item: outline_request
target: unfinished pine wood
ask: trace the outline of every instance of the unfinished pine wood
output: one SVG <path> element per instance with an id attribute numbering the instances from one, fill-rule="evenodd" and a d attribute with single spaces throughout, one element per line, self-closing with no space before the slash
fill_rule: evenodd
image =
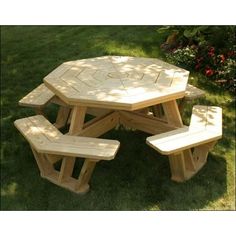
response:
<path id="1" fill-rule="evenodd" d="M 205 97 L 205 92 L 202 90 L 192 85 L 188 84 L 186 89 L 184 98 L 186 101 L 190 101 L 194 99 Z"/>
<path id="2" fill-rule="evenodd" d="M 40 85 L 24 97 L 19 101 L 19 105 L 21 106 L 32 107 L 38 108 L 43 107 L 54 97 L 54 93 L 50 90 L 43 84 L 40 84 Z"/>
<path id="3" fill-rule="evenodd" d="M 119 124 L 119 116 L 118 112 L 113 112 L 113 113 L 99 117 L 95 118 L 92 120 L 86 123 L 85 124 L 83 130 L 82 130 L 77 133 L 76 134 L 80 136 L 91 137 L 98 137 L 107 132 L 118 125 L 116 124 Z"/>
<path id="4" fill-rule="evenodd" d="M 176 100 L 172 100 L 167 102 L 166 102 L 162 104 L 164 112 L 166 118 L 168 123 L 171 125 L 178 127 L 182 127 L 183 125 L 182 119 L 180 114 Z"/>
<path id="5" fill-rule="evenodd" d="M 98 108 L 88 107 L 86 113 L 96 117 L 100 117 L 107 114 L 111 113 L 113 111 L 110 109 L 106 109 Z"/>
<path id="6" fill-rule="evenodd" d="M 177 128 L 177 127 L 169 125 L 164 121 L 158 118 L 140 113 L 129 112 L 125 111 L 121 111 L 119 112 L 120 116 L 120 124 L 121 124 L 128 127 L 140 130 L 147 133 L 154 134 L 166 132 Z"/>
<path id="7" fill-rule="evenodd" d="M 178 182 L 182 182 L 183 178 L 184 180 L 186 176 L 186 171 L 184 157 L 182 152 L 178 153 L 172 154 L 169 156 L 169 160 L 171 172 L 171 179 L 174 181 Z"/>
<path id="8" fill-rule="evenodd" d="M 86 107 L 76 106 L 75 106 L 72 111 L 71 123 L 70 125 L 69 134 L 72 135 L 77 133 L 83 129 L 84 120 L 86 113 Z"/>
<path id="9" fill-rule="evenodd" d="M 135 110 L 145 108 L 163 102 L 184 97 L 188 78 L 189 72 L 185 70 L 153 58 L 140 58 L 128 57 L 106 56 L 96 58 L 65 62 L 44 78 L 44 84 L 67 104 L 72 105 L 123 110 Z"/>
<path id="10" fill-rule="evenodd" d="M 194 106 L 191 118 L 190 127 L 185 127 L 177 129 L 173 131 L 152 136 L 147 138 L 147 144 L 149 145 L 161 153 L 165 155 L 169 155 L 170 162 L 172 163 L 171 170 L 174 177 L 172 179 L 178 181 L 182 180 L 182 181 L 186 180 L 190 178 L 194 175 L 203 167 L 207 160 L 207 156 L 211 148 L 215 145 L 216 141 L 222 137 L 222 109 L 218 107 L 210 106 Z M 177 154 L 178 158 L 174 158 L 174 160 L 172 160 Z M 194 148 L 192 153 L 190 148 Z M 184 176 L 182 173 L 183 168 L 184 170 Z M 181 174 L 179 172 L 181 169 Z"/>
<path id="11" fill-rule="evenodd" d="M 69 116 L 71 109 L 69 107 L 61 106 L 60 105 L 58 112 L 55 124 L 54 125 L 55 127 L 59 129 L 60 128 L 64 127 L 66 125 L 69 118 Z"/>
<path id="12" fill-rule="evenodd" d="M 186 88 L 185 94 L 184 98 L 182 98 L 179 104 L 179 109 L 182 113 L 184 107 L 187 101 L 188 102 L 193 101 L 195 99 L 201 98 L 205 97 L 205 92 L 202 90 L 192 85 L 188 84 Z"/>
<path id="13" fill-rule="evenodd" d="M 91 178 L 93 172 L 97 161 L 89 160 L 87 159 L 85 160 L 80 173 L 77 183 L 75 187 L 75 190 L 81 192 L 86 193 L 89 189 L 89 182 Z"/>
<path id="14" fill-rule="evenodd" d="M 72 136 L 68 135 L 64 135 L 53 126 L 50 122 L 46 120 L 43 116 L 38 115 L 30 117 L 17 120 L 14 123 L 17 128 L 37 152 L 42 153 L 52 154 L 65 156 L 89 158 L 95 158 L 99 160 L 110 160 L 114 158 L 116 153 L 119 146 L 119 142 L 114 140 L 110 140 L 94 138 L 80 137 Z"/>
<path id="15" fill-rule="evenodd" d="M 86 107 L 75 106 L 72 110 L 71 121 L 70 125 L 69 134 L 72 135 L 78 132 L 83 129 L 84 120 L 86 113 Z M 61 182 L 65 179 L 66 179 L 72 175 L 75 163 L 75 157 L 69 159 L 68 158 L 64 158 L 62 162 L 61 169 L 59 177 L 59 181 Z"/>
<path id="16" fill-rule="evenodd" d="M 86 193 L 89 189 L 89 185 L 88 183 L 91 177 L 96 162 L 100 160 L 109 160 L 114 159 L 115 156 L 119 147 L 119 142 L 114 140 L 107 140 L 103 139 L 79 137 L 68 135 L 64 135 L 58 130 L 48 121 L 41 115 L 16 120 L 14 123 L 17 128 L 29 142 L 42 177 L 60 186 L 77 193 Z M 81 157 L 86 159 L 82 169 L 78 180 L 72 177 L 75 157 Z M 53 165 L 56 160 L 63 158 L 60 172 L 56 171 Z"/>

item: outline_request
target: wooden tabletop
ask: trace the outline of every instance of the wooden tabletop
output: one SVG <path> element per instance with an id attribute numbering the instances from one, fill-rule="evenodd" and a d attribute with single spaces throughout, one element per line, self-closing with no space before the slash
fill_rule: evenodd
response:
<path id="1" fill-rule="evenodd" d="M 124 110 L 134 110 L 139 109 L 179 98 L 184 97 L 188 80 L 189 72 L 181 68 L 172 65 L 157 59 L 149 58 L 143 58 L 116 56 L 104 56 L 93 58 L 66 62 L 62 64 L 44 78 L 44 84 L 65 102 L 70 105 L 97 107 Z"/>

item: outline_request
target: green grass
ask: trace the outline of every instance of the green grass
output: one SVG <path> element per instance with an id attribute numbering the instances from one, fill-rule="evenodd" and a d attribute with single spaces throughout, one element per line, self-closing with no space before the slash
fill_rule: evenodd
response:
<path id="1" fill-rule="evenodd" d="M 13 125 L 14 120 L 35 114 L 28 108 L 22 108 L 18 106 L 18 100 L 42 82 L 42 78 L 64 61 L 106 55 L 121 55 L 165 58 L 158 47 L 164 40 L 165 35 L 158 34 L 153 26 L 120 26 L 112 27 L 108 26 L 46 27 L 17 27 L 1 27 L 1 191 L 1 210 L 8 210 L 200 210 L 235 210 L 235 187 L 234 183 L 235 171 L 235 102 L 233 96 L 225 92 L 199 74 L 191 74 L 189 82 L 207 91 L 206 99 L 201 99 L 193 103 L 221 106 L 223 110 L 223 137 L 209 155 L 208 162 L 202 170 L 192 179 L 184 183 L 179 184 L 171 181 L 168 160 L 165 156 L 160 155 L 145 144 L 146 134 L 141 132 L 122 129 L 110 131 L 104 137 L 120 140 L 121 147 L 114 161 L 100 162 L 95 169 L 91 182 L 91 191 L 84 196 L 79 196 L 56 186 L 41 178 L 29 146 Z M 188 124 L 193 102 L 185 108 L 184 121 Z M 49 119 L 55 118 L 55 107 L 48 107 Z M 82 162 L 78 160 L 76 171 L 81 167 Z"/>

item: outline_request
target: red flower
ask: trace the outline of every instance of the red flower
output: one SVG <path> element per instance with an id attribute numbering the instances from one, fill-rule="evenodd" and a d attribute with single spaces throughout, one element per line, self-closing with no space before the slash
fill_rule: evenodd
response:
<path id="1" fill-rule="evenodd" d="M 215 48 L 214 47 L 210 47 L 209 52 L 215 53 L 213 52 L 215 52 Z"/>
<path id="2" fill-rule="evenodd" d="M 201 64 L 199 62 L 197 65 L 196 63 L 195 69 L 198 70 L 199 69 Z"/>
<path id="3" fill-rule="evenodd" d="M 208 54 L 211 58 L 212 57 L 215 55 L 215 48 L 214 47 L 210 47 L 209 52 L 208 50 Z"/>
<path id="4" fill-rule="evenodd" d="M 205 75 L 209 77 L 213 75 L 214 74 L 214 70 L 213 70 L 209 68 L 210 69 L 205 69 Z"/>
<path id="5" fill-rule="evenodd" d="M 224 63 L 225 59 L 225 56 L 222 54 L 219 56 L 221 60 L 221 63 Z"/>

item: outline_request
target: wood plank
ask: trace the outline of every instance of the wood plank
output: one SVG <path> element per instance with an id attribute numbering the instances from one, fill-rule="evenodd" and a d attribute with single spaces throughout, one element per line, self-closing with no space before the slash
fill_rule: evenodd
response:
<path id="1" fill-rule="evenodd" d="M 196 127 L 199 131 L 199 129 L 204 130 L 206 129 L 207 121 L 207 110 L 208 110 L 207 106 L 194 106 L 192 110 L 192 113 L 190 121 L 190 130 L 196 129 Z"/>
<path id="2" fill-rule="evenodd" d="M 41 129 L 36 126 L 27 118 L 23 118 L 15 121 L 14 124 L 16 127 L 26 139 L 34 149 L 38 149 L 44 147 L 42 146 L 46 146 L 49 140 L 46 136 L 42 134 L 42 129 Z"/>
<path id="3" fill-rule="evenodd" d="M 160 85 L 161 86 L 170 87 L 173 80 L 174 72 L 176 71 L 172 70 L 164 70 L 166 71 L 161 71 L 159 75 L 156 80 L 156 84 Z"/>
<path id="4" fill-rule="evenodd" d="M 171 100 L 173 101 L 169 101 L 162 104 L 165 115 L 167 120 L 169 124 L 178 127 L 183 127 L 183 124 L 176 100 Z"/>
<path id="5" fill-rule="evenodd" d="M 86 109 L 88 108 L 80 106 L 75 106 L 72 111 L 72 115 L 70 127 L 69 132 L 70 135 L 73 135 L 77 133 L 83 129 L 84 120 L 86 113 Z"/>
<path id="6" fill-rule="evenodd" d="M 84 163 L 81 170 L 78 180 L 78 181 L 75 187 L 75 191 L 83 192 L 87 192 L 89 189 L 89 182 L 91 178 L 93 172 L 96 164 L 96 161 L 92 161 L 92 160 L 85 159 Z"/>
<path id="7" fill-rule="evenodd" d="M 171 179 L 174 181 L 179 182 L 183 182 L 185 180 L 186 176 L 186 169 L 184 159 L 183 153 L 182 152 L 178 152 L 180 153 L 173 154 L 169 156 L 169 160 L 171 172 Z"/>
<path id="8" fill-rule="evenodd" d="M 90 137 L 98 137 L 112 129 L 119 123 L 119 115 L 117 112 L 113 112 L 113 113 L 106 115 L 102 117 L 94 118 L 96 119 L 92 120 L 91 121 L 86 123 L 84 129 L 77 133 L 76 134 L 76 135 Z"/>
<path id="9" fill-rule="evenodd" d="M 98 108 L 88 107 L 86 113 L 92 115 L 96 117 L 100 117 L 110 113 L 113 111 L 110 109 L 106 109 Z"/>
<path id="10" fill-rule="evenodd" d="M 76 137 L 67 135 L 63 135 L 58 131 L 60 135 L 58 136 L 52 135 L 52 132 L 47 132 L 51 129 L 46 126 L 43 129 L 43 120 L 47 120 L 41 116 L 36 116 L 34 117 L 26 118 L 16 121 L 15 124 L 22 134 L 23 134 L 33 147 L 35 149 L 39 152 L 50 154 L 62 155 L 75 157 L 77 156 L 86 158 L 97 157 L 97 159 L 106 159 L 108 160 L 113 159 L 119 147 L 119 142 L 115 140 L 95 139 L 94 138 Z M 39 119 L 36 123 L 36 118 L 43 118 L 41 122 Z M 57 129 L 56 128 L 51 125 L 53 129 Z M 46 125 L 48 125 L 46 121 Z"/>
<path id="11" fill-rule="evenodd" d="M 131 112 L 121 111 L 119 112 L 120 116 L 120 122 L 122 125 L 127 126 L 131 128 L 137 129 L 147 133 L 154 134 L 166 132 L 171 130 L 176 129 L 176 127 L 168 125 L 162 120 L 158 118 L 139 113 Z"/>
<path id="12" fill-rule="evenodd" d="M 57 96 L 55 95 L 50 101 L 50 102 L 61 106 L 68 107 L 72 108 L 72 106 L 70 106 L 70 105 L 66 103 Z"/>
<path id="13" fill-rule="evenodd" d="M 215 132 L 221 135 L 222 135 L 222 108 L 214 106 L 208 106 L 207 113 L 207 119 L 206 130 L 210 131 L 211 132 Z"/>
<path id="14" fill-rule="evenodd" d="M 50 90 L 43 84 L 41 84 L 32 91 L 20 100 L 19 103 L 20 106 L 35 107 L 40 107 L 44 106 L 54 97 L 54 93 Z"/>
<path id="15" fill-rule="evenodd" d="M 52 142 L 61 137 L 62 135 L 62 133 L 55 127 L 44 117 L 40 115 L 36 116 L 34 116 L 28 117 L 28 120 L 32 123 L 32 127 L 34 127 L 34 129 L 37 129 L 39 133 L 43 135 L 49 140 Z"/>
<path id="16" fill-rule="evenodd" d="M 183 131 L 183 129 L 180 130 L 184 132 L 172 135 L 168 131 L 168 136 L 165 137 L 167 138 L 159 138 L 158 135 L 152 137 L 151 139 L 147 138 L 147 143 L 152 147 L 163 154 L 167 155 L 187 149 L 219 139 L 221 136 L 218 135 L 207 131 Z"/>
<path id="17" fill-rule="evenodd" d="M 86 113 L 86 107 L 75 106 L 72 111 L 71 123 L 70 126 L 69 131 L 69 135 L 73 135 L 77 132 L 81 130 L 82 130 Z M 61 182 L 71 176 L 73 172 L 75 161 L 75 157 L 71 158 L 63 158 L 63 159 L 60 171 L 59 180 Z M 60 148 L 61 152 L 65 152 L 65 150 L 63 147 L 61 150 L 62 145 L 59 145 L 60 147 L 57 147 L 57 151 Z M 68 150 L 67 148 L 66 152 Z"/>
<path id="18" fill-rule="evenodd" d="M 188 84 L 186 88 L 185 95 L 184 99 L 188 101 L 190 101 L 194 99 L 200 98 L 205 96 L 205 92 L 202 90 L 192 85 Z"/>
<path id="19" fill-rule="evenodd" d="M 60 128 L 64 127 L 66 125 L 69 118 L 69 113 L 70 115 L 71 109 L 69 107 L 61 106 L 60 105 L 58 112 L 55 124 L 54 125 L 55 127 L 59 129 Z"/>

